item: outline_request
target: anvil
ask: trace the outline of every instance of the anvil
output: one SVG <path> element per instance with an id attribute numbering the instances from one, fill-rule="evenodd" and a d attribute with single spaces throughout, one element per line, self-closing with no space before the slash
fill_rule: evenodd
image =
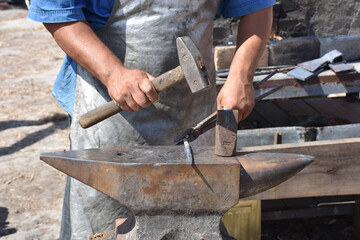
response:
<path id="1" fill-rule="evenodd" d="M 214 155 L 214 147 L 193 147 L 193 151 L 195 164 L 189 164 L 183 146 L 119 146 L 114 147 L 73 151 L 66 151 L 41 154 L 40 158 L 49 165 L 117 200 L 121 204 L 132 210 L 136 217 L 137 227 L 136 239 L 162 239 L 159 235 L 159 231 L 153 233 L 143 231 L 151 226 L 141 226 L 143 216 L 169 216 L 169 212 L 190 217 L 186 220 L 179 220 L 179 224 L 183 221 L 186 226 L 168 231 L 180 233 L 182 237 L 191 236 L 191 240 L 201 236 L 207 239 L 220 239 L 219 229 L 207 236 L 202 232 L 196 237 L 196 229 L 192 229 L 191 218 L 202 216 L 207 214 L 219 216 L 219 220 L 224 213 L 238 202 L 241 198 L 256 194 L 278 185 L 297 173 L 313 161 L 313 157 L 295 154 L 271 153 L 248 153 L 238 152 L 232 157 L 222 157 Z M 158 224 L 156 228 L 162 228 Z M 217 238 L 212 238 L 217 234 Z"/>

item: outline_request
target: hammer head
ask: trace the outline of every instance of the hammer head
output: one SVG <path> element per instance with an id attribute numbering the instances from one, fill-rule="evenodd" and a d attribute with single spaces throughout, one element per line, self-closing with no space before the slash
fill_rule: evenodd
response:
<path id="1" fill-rule="evenodd" d="M 236 149 L 237 132 L 238 122 L 238 110 L 218 110 L 216 126 L 215 141 L 215 155 L 226 157 L 230 156 L 234 156 Z"/>
<path id="2" fill-rule="evenodd" d="M 210 87 L 210 84 L 208 80 L 208 73 L 202 57 L 198 49 L 190 38 L 186 36 L 182 37 L 179 37 L 176 39 L 178 55 L 180 64 L 181 67 L 187 82 L 190 88 L 192 93 L 194 93 Z"/>

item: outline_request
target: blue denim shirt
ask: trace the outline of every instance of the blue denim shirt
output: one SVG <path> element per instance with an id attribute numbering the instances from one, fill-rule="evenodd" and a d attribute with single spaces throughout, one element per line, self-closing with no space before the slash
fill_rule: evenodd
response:
<path id="1" fill-rule="evenodd" d="M 75 21 L 86 20 L 89 24 L 91 28 L 95 31 L 103 27 L 107 21 L 113 8 L 114 0 L 100 0 L 96 1 L 82 0 L 69 0 L 65 1 L 61 0 L 32 0 L 28 16 L 31 20 L 48 23 L 70 22 Z M 63 108 L 71 115 L 72 115 L 75 93 L 77 64 L 70 57 L 66 56 L 62 66 L 55 82 L 52 94 Z M 223 0 L 218 12 L 218 16 L 222 15 L 224 17 L 240 17 L 273 5 L 275 4 L 276 0 Z"/>

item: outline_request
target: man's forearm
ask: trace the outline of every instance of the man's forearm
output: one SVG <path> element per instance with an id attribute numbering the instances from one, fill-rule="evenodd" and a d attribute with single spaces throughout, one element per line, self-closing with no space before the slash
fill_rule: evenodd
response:
<path id="1" fill-rule="evenodd" d="M 243 80 L 252 81 L 254 72 L 255 72 L 257 64 L 266 46 L 270 32 L 272 23 L 272 7 L 269 7 L 245 16 L 241 19 L 238 27 L 237 44 L 237 48 L 232 62 L 231 73 L 242 76 Z"/>
<path id="2" fill-rule="evenodd" d="M 118 74 L 123 69 L 123 65 L 119 59 L 108 49 L 96 35 L 90 27 L 85 21 L 76 21 L 78 22 L 60 23 L 44 23 L 44 25 L 53 36 L 55 40 L 65 53 L 71 57 L 75 61 L 90 72 L 94 76 L 105 84 L 112 74 Z"/>
<path id="3" fill-rule="evenodd" d="M 86 21 L 78 21 L 67 23 L 44 23 L 45 26 L 53 36 L 55 40 L 65 53 L 69 55 L 74 60 L 98 79 L 107 87 L 109 95 L 119 107 L 128 112 L 136 111 L 150 106 L 152 102 L 157 101 L 158 97 L 157 92 L 149 80 L 153 77 L 147 73 L 137 69 L 127 69 L 122 63 L 113 53 L 95 34 Z"/>
<path id="4" fill-rule="evenodd" d="M 254 91 L 252 83 L 253 76 L 256 68 L 257 63 L 261 56 L 265 48 L 270 31 L 272 22 L 272 7 L 269 7 L 245 16 L 241 19 L 238 27 L 237 48 L 231 65 L 229 70 L 229 74 L 227 79 L 217 98 L 218 109 L 237 109 L 239 114 L 239 121 L 245 119 L 251 112 L 255 103 L 254 96 Z"/>

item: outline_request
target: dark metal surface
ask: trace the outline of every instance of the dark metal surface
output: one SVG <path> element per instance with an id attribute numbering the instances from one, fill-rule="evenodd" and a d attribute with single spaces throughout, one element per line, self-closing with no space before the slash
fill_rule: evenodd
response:
<path id="1" fill-rule="evenodd" d="M 328 65 L 330 69 L 336 73 L 344 72 L 347 71 L 351 71 L 355 69 L 354 66 L 354 65 L 346 63 L 340 63 L 336 64 L 330 64 Z"/>
<path id="2" fill-rule="evenodd" d="M 314 72 L 320 68 L 328 64 L 329 63 L 333 63 L 342 61 L 342 53 L 336 50 L 332 50 L 320 58 L 298 64 L 298 66 L 302 68 L 311 72 Z"/>
<path id="3" fill-rule="evenodd" d="M 208 73 L 204 63 L 202 59 L 203 59 L 198 49 L 190 38 L 186 36 L 182 37 L 179 37 L 176 39 L 178 55 L 180 64 L 191 91 L 194 93 L 205 89 L 211 86 L 208 79 Z"/>
<path id="4" fill-rule="evenodd" d="M 303 67 L 298 67 L 288 72 L 287 75 L 303 81 L 304 81 L 314 76 L 315 74 L 302 68 Z"/>
<path id="5" fill-rule="evenodd" d="M 216 125 L 215 132 L 216 130 L 215 137 L 215 148 L 214 153 L 219 156 L 224 156 L 229 157 L 234 155 L 236 151 L 237 128 L 238 128 L 238 110 L 218 110 Z"/>
<path id="6" fill-rule="evenodd" d="M 228 209 L 238 202 L 240 196 L 247 196 L 271 188 L 294 175 L 308 165 L 314 159 L 308 156 L 292 154 L 252 153 L 238 153 L 233 157 L 220 157 L 214 155 L 214 147 L 194 147 L 193 149 L 196 165 L 190 166 L 182 146 L 158 146 L 138 147 L 120 146 L 118 147 L 72 151 L 66 151 L 51 153 L 43 153 L 40 157 L 44 162 L 115 199 L 135 212 L 143 211 L 172 210 L 203 210 L 222 211 Z"/>
<path id="7" fill-rule="evenodd" d="M 240 187 L 240 194 L 239 199 L 254 195 L 276 186 L 285 181 L 298 172 L 313 161 L 313 157 L 301 155 L 295 155 L 287 154 L 283 155 L 276 153 L 256 153 L 258 154 L 255 159 L 252 155 L 245 154 L 240 159 L 241 168 Z"/>
<path id="8" fill-rule="evenodd" d="M 276 69 L 273 71 L 263 79 L 260 81 L 253 84 L 254 88 L 259 88 L 259 86 L 260 86 L 265 82 L 268 80 L 277 73 L 278 73 L 278 70 Z"/>

